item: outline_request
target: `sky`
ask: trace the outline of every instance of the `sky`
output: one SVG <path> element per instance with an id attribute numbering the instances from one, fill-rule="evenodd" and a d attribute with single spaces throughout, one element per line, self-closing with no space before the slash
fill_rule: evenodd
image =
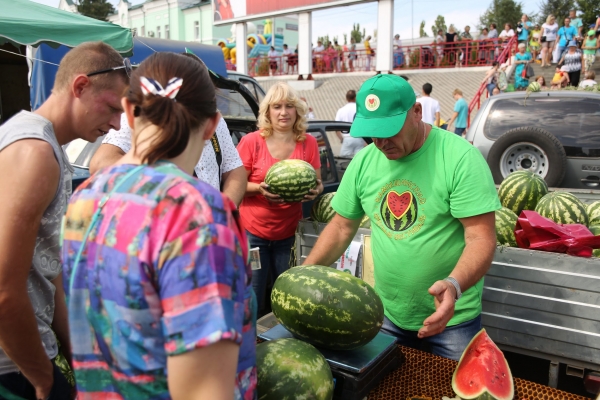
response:
<path id="1" fill-rule="evenodd" d="M 492 0 L 394 0 L 394 34 L 400 34 L 402 40 L 406 40 L 412 37 L 414 31 L 414 37 L 418 37 L 420 21 L 425 20 L 427 35 L 432 36 L 431 27 L 438 15 L 444 15 L 447 26 L 452 23 L 462 32 L 465 25 L 476 26 L 479 21 L 479 17 L 491 4 Z M 329 34 L 330 39 L 336 36 L 343 42 L 343 34 L 351 32 L 353 23 L 360 23 L 361 29 L 366 27 L 366 33 L 372 35 L 377 26 L 377 2 L 370 2 L 350 6 L 333 8 L 314 12 L 312 21 L 313 31 L 313 42 L 317 37 Z M 521 0 L 524 12 L 529 13 L 538 12 L 540 0 Z M 32 0 L 47 5 L 57 7 L 60 0 Z M 145 0 L 132 0 L 131 4 L 139 4 Z M 117 5 L 118 0 L 109 0 L 112 4 Z M 411 25 L 414 20 L 414 27 Z"/>

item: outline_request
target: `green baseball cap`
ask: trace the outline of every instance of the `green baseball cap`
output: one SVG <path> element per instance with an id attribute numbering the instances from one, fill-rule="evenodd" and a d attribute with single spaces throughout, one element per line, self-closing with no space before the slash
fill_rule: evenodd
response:
<path id="1" fill-rule="evenodd" d="M 416 97 L 412 88 L 404 78 L 391 74 L 379 74 L 364 82 L 356 96 L 356 115 L 350 130 L 350 136 L 357 137 L 388 138 L 394 136 L 402 129 L 409 111 L 416 101 Z"/>
<path id="2" fill-rule="evenodd" d="M 593 29 L 592 29 L 588 31 L 588 36 L 594 36 L 596 33 L 597 32 Z"/>

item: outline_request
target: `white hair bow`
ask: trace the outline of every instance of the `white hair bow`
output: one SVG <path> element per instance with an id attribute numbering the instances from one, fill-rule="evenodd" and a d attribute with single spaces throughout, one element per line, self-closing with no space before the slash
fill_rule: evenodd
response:
<path id="1" fill-rule="evenodd" d="M 164 89 L 159 82 L 151 78 L 143 77 L 143 75 L 140 79 L 140 83 L 142 91 L 144 95 L 152 94 L 173 99 L 175 98 L 179 91 L 181 87 L 183 82 L 182 78 L 174 77 L 169 80 L 166 87 Z"/>

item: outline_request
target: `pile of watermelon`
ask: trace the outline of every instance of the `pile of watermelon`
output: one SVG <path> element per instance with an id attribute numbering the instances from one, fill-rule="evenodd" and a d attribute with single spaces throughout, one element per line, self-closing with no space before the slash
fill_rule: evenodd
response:
<path id="1" fill-rule="evenodd" d="M 336 193 L 337 192 L 332 192 L 323 194 L 316 199 L 311 210 L 311 220 L 322 223 L 328 223 L 332 220 L 336 213 L 334 209 L 331 206 L 331 202 Z M 360 228 L 370 229 L 371 225 L 370 220 L 366 214 L 361 221 Z"/>
<path id="2" fill-rule="evenodd" d="M 587 226 L 594 235 L 600 235 L 600 200 L 587 206 L 572 193 L 561 191 L 549 192 L 545 181 L 537 175 L 529 171 L 516 171 L 507 176 L 501 184 L 498 193 L 502 206 L 495 214 L 497 242 L 502 245 L 516 247 L 517 245 L 514 233 L 514 229 L 519 215 L 523 210 L 533 210 L 542 216 L 550 219 L 559 224 L 581 224 Z M 594 256 L 600 257 L 600 249 L 594 251 Z"/>
<path id="3" fill-rule="evenodd" d="M 373 288 L 363 281 L 351 275 L 329 267 L 314 265 L 294 267 L 281 274 L 274 283 L 271 296 L 271 304 L 274 315 L 283 326 L 293 335 L 295 339 L 283 339 L 266 342 L 257 346 L 258 398 L 266 400 L 299 399 L 330 400 L 333 395 L 333 379 L 329 365 L 317 348 L 337 350 L 350 350 L 358 348 L 370 342 L 378 333 L 383 323 L 384 311 L 382 302 Z"/>

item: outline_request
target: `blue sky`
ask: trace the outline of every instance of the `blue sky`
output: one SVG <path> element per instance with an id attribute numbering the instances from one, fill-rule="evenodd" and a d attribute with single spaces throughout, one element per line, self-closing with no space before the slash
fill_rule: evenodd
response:
<path id="1" fill-rule="evenodd" d="M 431 37 L 431 26 L 438 15 L 444 15 L 447 24 L 453 23 L 461 32 L 465 25 L 475 26 L 479 22 L 479 17 L 489 6 L 492 0 L 394 0 L 394 33 L 400 34 L 403 40 L 412 37 L 411 22 L 414 18 L 414 33 L 417 37 L 419 25 L 422 20 L 426 21 L 427 32 Z M 343 41 L 343 33 L 350 33 L 353 23 L 360 23 L 361 27 L 366 28 L 367 33 L 372 35 L 377 26 L 377 2 L 371 2 L 345 7 L 341 7 L 319 11 L 313 13 L 313 38 L 329 34 L 330 38 L 337 36 Z M 525 13 L 538 12 L 540 0 L 521 0 Z M 60 0 L 32 0 L 40 3 L 57 7 Z M 144 0 L 131 0 L 134 5 L 140 3 Z M 119 0 L 109 0 L 113 4 L 117 4 Z"/>

